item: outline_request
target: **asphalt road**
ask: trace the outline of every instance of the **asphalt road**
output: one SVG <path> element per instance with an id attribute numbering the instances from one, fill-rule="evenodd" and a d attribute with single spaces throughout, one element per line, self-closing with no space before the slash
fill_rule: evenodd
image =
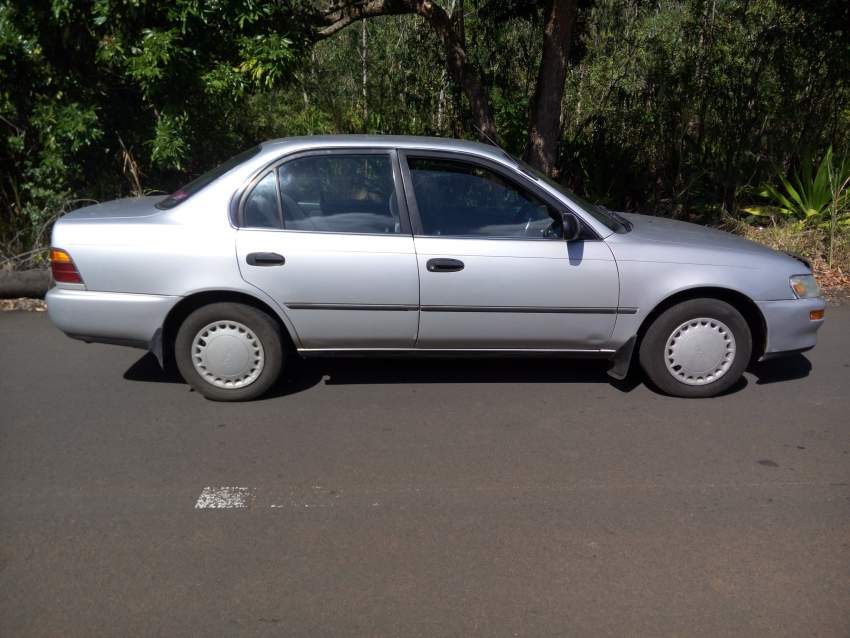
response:
<path id="1" fill-rule="evenodd" d="M 44 314 L 0 313 L 0 636 L 400 636 L 849 636 L 850 617 L 850 307 L 829 308 L 819 347 L 807 355 L 763 365 L 730 395 L 701 401 L 665 398 L 634 382 L 611 385 L 599 363 L 551 361 L 322 361 L 306 363 L 268 399 L 248 404 L 215 404 L 162 375 L 141 351 L 75 342 L 55 331 Z"/>

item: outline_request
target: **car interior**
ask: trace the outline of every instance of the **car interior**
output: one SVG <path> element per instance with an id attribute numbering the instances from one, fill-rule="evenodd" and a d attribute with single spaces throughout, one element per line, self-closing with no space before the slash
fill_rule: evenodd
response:
<path id="1" fill-rule="evenodd" d="M 389 158 L 382 156 L 327 155 L 299 158 L 285 163 L 262 178 L 246 198 L 242 221 L 245 227 L 324 232 L 394 234 L 401 232 L 399 207 Z M 409 158 L 409 166 L 424 234 L 435 236 L 554 238 L 561 237 L 561 227 L 553 210 L 543 202 L 497 174 L 473 164 L 428 158 Z"/>
<path id="2" fill-rule="evenodd" d="M 553 211 L 546 204 L 495 173 L 473 164 L 428 158 L 409 158 L 409 166 L 421 222 L 426 235 L 542 238 L 557 237 L 560 233 L 560 226 Z"/>
<path id="3" fill-rule="evenodd" d="M 289 230 L 383 234 L 400 232 L 400 220 L 398 204 L 389 158 L 381 156 L 352 156 L 337 155 L 299 158 L 283 164 L 277 169 L 277 180 L 274 172 L 269 173 L 259 181 L 246 200 L 243 215 L 243 225 L 247 227 L 278 228 Z M 276 189 L 280 186 L 280 212 Z"/>

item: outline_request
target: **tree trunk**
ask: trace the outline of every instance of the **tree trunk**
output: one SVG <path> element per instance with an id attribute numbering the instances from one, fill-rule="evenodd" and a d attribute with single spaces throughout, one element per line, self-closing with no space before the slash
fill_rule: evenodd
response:
<path id="1" fill-rule="evenodd" d="M 362 108 L 363 124 L 363 132 L 368 133 L 369 108 L 368 107 L 368 53 L 367 30 L 367 24 L 364 19 L 361 26 L 361 64 L 362 96 L 363 104 Z"/>
<path id="2" fill-rule="evenodd" d="M 43 269 L 32 269 L 20 271 L 0 271 L 0 298 L 34 297 L 43 298 L 51 284 L 51 274 L 49 270 Z"/>
<path id="3" fill-rule="evenodd" d="M 468 100 L 473 121 L 479 136 L 485 140 L 499 140 L 491 108 L 489 92 L 484 86 L 479 75 L 469 64 L 462 35 L 453 28 L 451 19 L 444 9 L 430 0 L 412 0 L 416 13 L 425 18 L 441 41 L 445 51 L 448 71 L 453 80 L 460 86 Z"/>
<path id="4" fill-rule="evenodd" d="M 446 57 L 447 70 L 451 78 L 461 89 L 468 100 L 473 121 L 479 136 L 483 139 L 499 140 L 492 112 L 489 93 L 475 69 L 470 65 L 462 36 L 455 29 L 449 16 L 443 8 L 431 0 L 347 0 L 333 5 L 327 10 L 319 14 L 321 28 L 316 32 L 319 39 L 329 37 L 353 22 L 383 15 L 393 15 L 412 13 L 423 17 L 441 41 Z"/>
<path id="5" fill-rule="evenodd" d="M 535 90 L 529 110 L 529 135 L 526 160 L 540 170 L 555 177 L 557 157 L 557 147 L 561 129 L 561 108 L 564 92 L 568 58 L 576 12 L 576 0 L 550 0 L 545 17 L 543 49 Z"/>

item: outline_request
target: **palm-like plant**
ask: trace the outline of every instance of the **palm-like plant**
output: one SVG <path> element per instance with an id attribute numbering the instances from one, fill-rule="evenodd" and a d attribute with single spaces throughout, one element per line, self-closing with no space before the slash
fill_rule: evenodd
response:
<path id="1" fill-rule="evenodd" d="M 744 212 L 759 217 L 775 218 L 781 216 L 794 221 L 798 224 L 812 224 L 827 231 L 827 263 L 832 266 L 835 241 L 838 232 L 850 227 L 850 157 L 846 156 L 840 161 L 834 161 L 833 150 L 829 147 L 815 170 L 812 162 L 804 162 L 800 171 L 793 173 L 790 179 L 778 174 L 779 187 L 769 184 L 763 185 L 758 195 L 769 200 L 771 204 L 742 208 Z"/>
<path id="2" fill-rule="evenodd" d="M 771 200 L 771 205 L 767 207 L 755 207 L 744 211 L 757 215 L 777 213 L 783 216 L 806 221 L 818 221 L 830 208 L 834 195 L 831 185 L 830 175 L 833 170 L 833 152 L 831 146 L 826 152 L 816 170 L 813 171 L 812 162 L 803 162 L 801 170 L 792 174 L 790 180 L 782 175 L 778 176 L 781 186 L 777 187 L 766 183 L 758 194 L 762 197 Z"/>
<path id="3" fill-rule="evenodd" d="M 830 165 L 828 173 L 831 201 L 829 207 L 829 215 L 828 224 L 829 228 L 828 251 L 828 266 L 832 267 L 833 261 L 835 238 L 838 227 L 847 223 L 850 210 L 850 163 L 846 156 L 843 161 L 837 166 Z"/>

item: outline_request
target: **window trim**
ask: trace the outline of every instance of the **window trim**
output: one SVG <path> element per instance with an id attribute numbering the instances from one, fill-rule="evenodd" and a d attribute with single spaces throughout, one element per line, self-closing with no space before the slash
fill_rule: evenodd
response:
<path id="1" fill-rule="evenodd" d="M 560 241 L 566 243 L 563 238 L 468 235 L 434 235 L 425 233 L 416 199 L 408 162 L 409 158 L 439 159 L 475 165 L 495 173 L 514 186 L 535 196 L 556 211 L 572 212 L 580 221 L 582 228 L 582 241 L 601 241 L 601 237 L 583 218 L 575 209 L 539 187 L 519 170 L 514 170 L 493 160 L 475 154 L 457 151 L 440 151 L 424 149 L 405 148 L 398 150 L 398 158 L 401 170 L 407 204 L 415 237 L 430 237 L 475 240 L 502 241 Z"/>
<path id="2" fill-rule="evenodd" d="M 410 213 L 403 185 L 403 178 L 397 152 L 395 148 L 351 147 L 337 147 L 298 151 L 281 156 L 266 164 L 256 172 L 236 194 L 231 212 L 231 220 L 238 230 L 247 230 L 296 233 L 346 235 L 363 235 L 385 237 L 412 236 Z M 351 156 L 378 155 L 388 156 L 390 164 L 398 207 L 400 229 L 399 233 L 376 233 L 316 230 L 286 229 L 284 223 L 278 170 L 283 164 L 307 157 L 336 155 Z M 277 188 L 278 212 L 280 228 L 269 228 L 249 226 L 244 225 L 244 214 L 245 202 L 257 183 L 265 177 L 269 171 L 274 171 Z"/>

